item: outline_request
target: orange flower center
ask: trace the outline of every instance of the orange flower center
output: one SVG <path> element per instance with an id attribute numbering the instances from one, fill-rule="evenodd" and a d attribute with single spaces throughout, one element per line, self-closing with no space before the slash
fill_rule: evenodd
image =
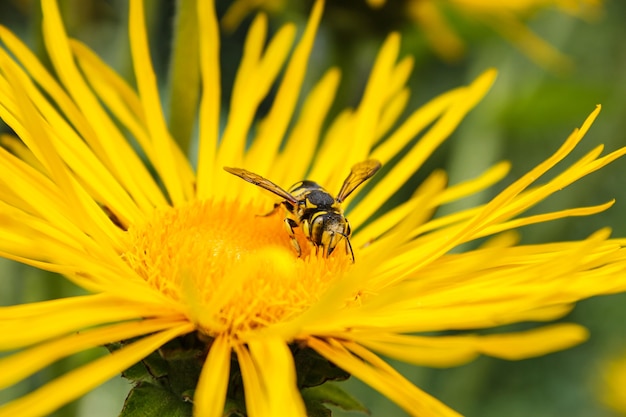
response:
<path id="1" fill-rule="evenodd" d="M 297 257 L 284 226 L 282 215 L 260 216 L 268 210 L 255 204 L 209 200 L 189 203 L 183 206 L 158 210 L 142 224 L 129 228 L 129 248 L 124 254 L 124 258 L 146 281 L 149 285 L 179 303 L 202 332 L 210 336 L 223 332 L 236 333 L 270 325 L 296 316 L 318 300 L 322 293 L 351 266 L 351 257 L 338 248 L 329 259 L 315 254 L 310 243 L 299 233 L 297 237 L 302 249 L 302 257 Z"/>

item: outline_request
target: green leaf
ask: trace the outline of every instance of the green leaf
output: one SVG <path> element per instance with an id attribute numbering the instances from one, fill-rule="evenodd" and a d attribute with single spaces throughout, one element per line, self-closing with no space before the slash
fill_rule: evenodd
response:
<path id="1" fill-rule="evenodd" d="M 309 401 L 305 400 L 306 411 L 307 413 L 307 417 L 331 417 L 333 412 L 318 401 Z"/>
<path id="2" fill-rule="evenodd" d="M 355 411 L 369 414 L 369 410 L 356 399 L 347 393 L 336 384 L 330 383 L 325 383 L 325 384 L 302 390 L 302 396 L 307 407 L 307 412 L 309 412 L 309 417 L 316 416 L 324 416 L 321 414 L 311 414 L 312 411 L 318 412 L 314 405 L 329 404 L 340 408 L 346 411 Z"/>
<path id="3" fill-rule="evenodd" d="M 192 404 L 184 401 L 169 391 L 151 384 L 144 384 L 133 388 L 126 399 L 124 406 L 119 417 L 151 417 L 155 416 L 178 417 L 192 417 Z"/>
<path id="4" fill-rule="evenodd" d="M 197 16 L 197 0 L 178 0 L 175 35 L 172 53 L 170 58 L 169 75 L 169 126 L 171 134 L 184 153 L 188 152 L 197 113 L 197 109 L 200 87 L 199 54 Z"/>
<path id="5" fill-rule="evenodd" d="M 298 387 L 305 388 L 320 385 L 330 380 L 335 381 L 342 381 L 349 378 L 350 374 L 341 369 L 331 362 L 321 356 L 313 350 L 309 348 L 304 349 L 294 348 L 293 356 L 296 365 L 298 381 L 297 380 Z"/>
<path id="6" fill-rule="evenodd" d="M 246 417 L 245 405 L 241 401 L 237 401 L 227 398 L 225 404 L 224 410 L 223 417 Z"/>

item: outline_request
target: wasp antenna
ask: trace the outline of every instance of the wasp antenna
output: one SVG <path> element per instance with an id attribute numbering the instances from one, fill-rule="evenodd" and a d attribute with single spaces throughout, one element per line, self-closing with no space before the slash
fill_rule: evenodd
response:
<path id="1" fill-rule="evenodd" d="M 350 254 L 352 261 L 352 263 L 355 263 L 355 258 L 352 247 L 350 241 L 349 237 L 346 234 L 342 233 L 338 233 L 344 238 L 346 245 L 346 254 Z"/>

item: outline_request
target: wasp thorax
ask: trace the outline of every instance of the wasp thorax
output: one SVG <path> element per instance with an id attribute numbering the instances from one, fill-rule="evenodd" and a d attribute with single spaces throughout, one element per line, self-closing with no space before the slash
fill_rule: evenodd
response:
<path id="1" fill-rule="evenodd" d="M 307 207 L 318 209 L 324 209 L 332 207 L 335 203 L 334 197 L 327 192 L 323 190 L 313 190 L 306 195 Z"/>

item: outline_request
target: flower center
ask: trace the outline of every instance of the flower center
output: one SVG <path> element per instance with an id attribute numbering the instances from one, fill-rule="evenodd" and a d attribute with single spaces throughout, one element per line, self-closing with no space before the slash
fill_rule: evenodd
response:
<path id="1" fill-rule="evenodd" d="M 261 216 L 269 210 L 254 204 L 209 200 L 189 203 L 180 207 L 158 210 L 142 224 L 133 225 L 128 231 L 129 245 L 123 256 L 128 263 L 149 285 L 180 304 L 186 313 L 202 332 L 210 336 L 224 332 L 235 333 L 265 326 L 294 317 L 316 302 L 324 291 L 351 266 L 351 257 L 338 248 L 329 259 L 317 254 L 298 229 L 296 236 L 302 249 L 302 257 L 297 256 L 284 225 L 282 211 L 269 216 Z"/>

